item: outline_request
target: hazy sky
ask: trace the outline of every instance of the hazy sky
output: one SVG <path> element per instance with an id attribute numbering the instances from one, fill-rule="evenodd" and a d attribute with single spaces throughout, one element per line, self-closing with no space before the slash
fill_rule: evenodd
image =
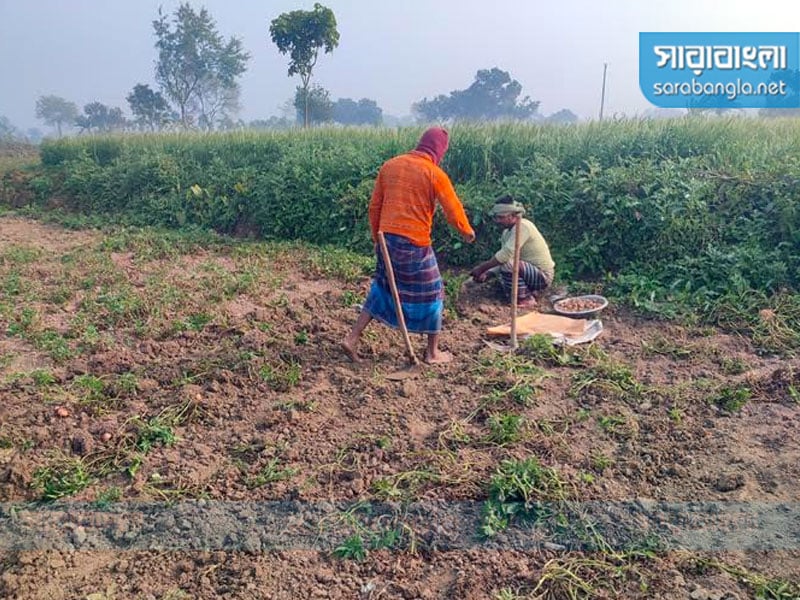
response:
<path id="1" fill-rule="evenodd" d="M 638 32 L 646 31 L 800 31 L 800 5 L 794 0 L 669 0 L 662 2 L 643 0 L 321 0 L 335 13 L 340 34 L 339 48 L 319 58 L 313 80 L 330 91 L 332 98 L 374 99 L 387 115 L 409 115 L 412 102 L 470 86 L 477 70 L 498 66 L 522 84 L 523 94 L 541 102 L 540 113 L 546 115 L 567 107 L 583 119 L 598 117 L 604 63 L 608 63 L 605 114 L 639 114 L 651 108 L 638 87 Z M 21 129 L 44 126 L 34 117 L 35 101 L 42 95 L 58 95 L 82 107 L 93 100 L 130 112 L 125 97 L 138 82 L 154 87 L 155 39 L 152 25 L 160 4 L 171 15 L 179 4 L 177 0 L 0 0 L 0 113 Z M 280 107 L 292 96 L 299 79 L 287 77 L 288 61 L 269 40 L 269 22 L 284 11 L 313 9 L 313 0 L 189 0 L 194 9 L 207 8 L 224 38 L 238 37 L 252 57 L 241 81 L 241 118 L 247 121 L 280 114 Z"/>

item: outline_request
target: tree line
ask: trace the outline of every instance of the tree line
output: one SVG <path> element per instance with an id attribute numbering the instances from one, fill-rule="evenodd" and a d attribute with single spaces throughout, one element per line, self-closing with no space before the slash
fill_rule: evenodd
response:
<path id="1" fill-rule="evenodd" d="M 131 116 L 127 118 L 121 109 L 95 101 L 88 104 L 80 111 L 75 103 L 55 95 L 41 96 L 36 101 L 36 116 L 46 124 L 55 127 L 60 137 L 65 127 L 77 127 L 80 132 L 104 132 L 124 130 L 157 131 L 171 128 L 208 130 L 238 128 L 246 125 L 234 119 L 240 108 L 240 88 L 238 80 L 246 70 L 250 55 L 237 37 L 224 38 L 218 31 L 214 20 L 206 8 L 196 11 L 187 3 L 182 3 L 171 16 L 159 9 L 157 18 L 153 22 L 157 54 L 154 77 L 158 90 L 145 83 L 137 83 L 126 97 Z M 310 11 L 296 10 L 281 14 L 270 22 L 269 35 L 278 50 L 289 58 L 288 77 L 299 76 L 300 82 L 289 105 L 295 114 L 250 122 L 249 126 L 256 128 L 285 128 L 300 124 L 339 123 L 345 125 L 381 125 L 384 113 L 375 100 L 346 98 L 332 99 L 329 91 L 311 81 L 320 53 L 332 53 L 339 41 L 336 18 L 330 9 L 316 2 Z M 418 122 L 467 120 L 538 119 L 539 102 L 522 95 L 522 86 L 505 71 L 494 67 L 477 71 L 474 82 L 465 89 L 420 100 L 412 105 L 412 113 Z M 578 117 L 566 109 L 548 117 L 551 121 L 574 122 Z"/>

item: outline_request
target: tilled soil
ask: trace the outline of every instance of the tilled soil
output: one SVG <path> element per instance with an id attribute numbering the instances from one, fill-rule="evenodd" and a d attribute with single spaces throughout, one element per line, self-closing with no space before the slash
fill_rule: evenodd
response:
<path id="1" fill-rule="evenodd" d="M 364 276 L 330 274 L 299 247 L 261 252 L 256 245 L 225 245 L 160 252 L 132 238 L 58 228 L 10 216 L 0 219 L 0 275 L 3 279 L 0 349 L 0 597 L 19 598 L 477 598 L 505 597 L 748 598 L 759 592 L 758 584 L 800 580 L 800 444 L 798 440 L 800 373 L 797 359 L 760 354 L 746 338 L 712 329 L 648 321 L 610 305 L 601 315 L 605 330 L 595 342 L 546 357 L 525 346 L 517 355 L 486 346 L 485 327 L 507 322 L 510 312 L 490 285 L 467 285 L 449 299 L 442 345 L 456 356 L 452 364 L 425 367 L 419 378 L 391 382 L 386 375 L 406 365 L 401 334 L 373 322 L 364 333 L 356 365 L 339 350 L 369 281 Z M 503 461 L 533 458 L 558 475 L 564 489 L 553 503 L 570 522 L 595 522 L 598 537 L 582 537 L 567 527 L 517 521 L 490 538 L 480 535 L 491 480 Z M 425 340 L 411 336 L 420 356 Z"/>

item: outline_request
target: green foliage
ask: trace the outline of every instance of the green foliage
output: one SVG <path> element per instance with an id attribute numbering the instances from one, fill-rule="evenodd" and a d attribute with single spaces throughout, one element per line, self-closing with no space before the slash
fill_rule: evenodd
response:
<path id="1" fill-rule="evenodd" d="M 724 563 L 715 559 L 695 558 L 693 567 L 698 570 L 705 571 L 712 568 L 731 575 L 748 587 L 756 600 L 795 600 L 800 597 L 800 587 L 798 583 L 777 578 L 772 578 L 750 571 L 745 568 Z"/>
<path id="2" fill-rule="evenodd" d="M 552 336 L 545 334 L 534 334 L 523 339 L 520 344 L 520 352 L 527 357 L 539 364 L 547 366 L 575 366 L 581 364 L 582 360 L 580 355 L 570 350 L 569 346 L 563 345 L 554 345 Z"/>
<path id="3" fill-rule="evenodd" d="M 302 375 L 302 366 L 292 358 L 280 359 L 265 363 L 258 368 L 258 376 L 276 391 L 288 391 L 295 387 L 300 382 Z"/>
<path id="4" fill-rule="evenodd" d="M 364 543 L 363 537 L 359 534 L 355 534 L 345 539 L 339 546 L 334 549 L 333 553 L 337 558 L 361 561 L 365 560 L 367 555 L 368 551 Z"/>
<path id="5" fill-rule="evenodd" d="M 382 121 L 382 110 L 373 99 L 362 98 L 357 102 L 349 98 L 338 98 L 333 106 L 333 121 L 346 125 L 380 125 Z"/>
<path id="6" fill-rule="evenodd" d="M 156 80 L 168 98 L 177 105 L 180 121 L 184 128 L 203 123 L 207 126 L 214 121 L 213 110 L 223 104 L 226 92 L 235 94 L 237 89 L 236 78 L 245 72 L 249 54 L 244 51 L 241 41 L 232 36 L 226 43 L 218 33 L 213 19 L 205 8 L 196 13 L 187 1 L 175 10 L 171 25 L 159 7 L 159 18 L 153 22 L 158 53 L 156 65 Z"/>
<path id="7" fill-rule="evenodd" d="M 57 362 L 63 362 L 69 359 L 75 354 L 68 341 L 64 336 L 53 330 L 46 329 L 38 333 L 33 338 L 34 344 L 37 348 L 47 353 L 51 358 Z"/>
<path id="8" fill-rule="evenodd" d="M 330 97 L 329 91 L 315 83 L 306 90 L 299 85 L 296 90 L 293 104 L 296 110 L 298 123 L 306 123 L 312 125 L 316 125 L 329 122 L 333 120 L 334 112 L 334 104 Z"/>
<path id="9" fill-rule="evenodd" d="M 135 393 L 139 388 L 138 380 L 135 374 L 131 372 L 127 372 L 119 375 L 114 384 L 114 389 L 118 395 L 130 395 Z"/>
<path id="10" fill-rule="evenodd" d="M 429 122 L 438 122 L 452 119 L 458 121 L 476 121 L 506 119 L 526 119 L 534 115 L 538 108 L 539 102 L 534 102 L 527 97 L 519 98 L 523 88 L 519 82 L 511 78 L 509 73 L 498 68 L 477 70 L 474 82 L 467 89 L 453 91 L 448 96 L 440 95 L 430 100 L 426 98 L 413 105 L 413 110 Z"/>
<path id="11" fill-rule="evenodd" d="M 491 415 L 488 420 L 488 424 L 490 431 L 488 438 L 490 442 L 501 446 L 519 441 L 522 437 L 525 420 L 524 416 L 511 413 L 503 413 L 501 414 Z"/>
<path id="12" fill-rule="evenodd" d="M 374 257 L 356 253 L 332 246 L 322 246 L 318 248 L 305 248 L 303 258 L 298 257 L 307 268 L 315 275 L 340 279 L 349 282 L 357 282 L 371 274 L 375 266 Z"/>
<path id="13" fill-rule="evenodd" d="M 621 415 L 599 415 L 597 418 L 598 423 L 602 429 L 611 434 L 618 434 L 623 433 L 627 423 L 627 421 L 625 417 Z"/>
<path id="14" fill-rule="evenodd" d="M 441 261 L 455 267 L 474 264 L 496 250 L 498 230 L 484 212 L 499 192 L 508 192 L 521 199 L 552 248 L 560 281 L 590 278 L 617 305 L 625 304 L 646 316 L 713 324 L 750 336 L 763 352 L 790 356 L 800 348 L 800 311 L 796 293 L 800 280 L 800 216 L 794 195 L 800 172 L 800 125 L 750 120 L 682 120 L 668 121 L 629 121 L 584 124 L 568 128 L 528 124 L 456 125 L 451 128 L 451 145 L 442 166 L 451 176 L 478 235 L 476 244 L 465 245 L 439 215 L 434 222 L 433 245 Z M 412 128 L 393 130 L 315 130 L 286 132 L 239 132 L 211 136 L 173 135 L 75 138 L 45 141 L 41 149 L 47 183 L 35 199 L 37 204 L 56 194 L 69 208 L 113 222 L 252 235 L 267 239 L 301 240 L 361 253 L 368 264 L 374 250 L 367 221 L 367 208 L 376 172 L 385 159 L 414 147 L 421 131 Z M 19 288 L 12 273 L 5 279 L 9 292 Z M 567 353 L 539 361 L 549 364 L 571 356 Z M 774 319 L 759 318 L 764 308 L 774 312 Z"/>
<path id="15" fill-rule="evenodd" d="M 83 114 L 78 116 L 75 121 L 76 125 L 81 128 L 82 132 L 95 130 L 98 132 L 106 132 L 123 129 L 126 126 L 127 122 L 120 108 L 107 106 L 99 102 L 95 101 L 84 106 Z"/>
<path id="16" fill-rule="evenodd" d="M 481 358 L 478 370 L 480 374 L 478 381 L 489 390 L 489 395 L 485 402 L 486 404 L 498 402 L 503 399 L 509 399 L 520 405 L 528 405 L 530 401 L 535 395 L 537 387 L 546 375 L 544 370 L 521 354 L 510 354 L 492 352 L 486 354 Z"/>
<path id="17" fill-rule="evenodd" d="M 85 464 L 80 459 L 61 458 L 49 465 L 37 469 L 33 475 L 33 486 L 41 492 L 43 501 L 51 501 L 59 498 L 77 493 L 89 486 L 91 482 L 89 471 Z"/>
<path id="18" fill-rule="evenodd" d="M 135 443 L 136 449 L 144 454 L 148 453 L 152 448 L 158 445 L 165 446 L 171 446 L 177 441 L 177 437 L 174 432 L 174 421 L 161 415 L 157 415 L 146 422 L 137 418 L 135 421 L 138 429 Z"/>
<path id="19" fill-rule="evenodd" d="M 51 372 L 47 370 L 43 369 L 37 369 L 29 373 L 34 382 L 37 387 L 46 387 L 55 383 L 56 379 L 55 375 Z"/>
<path id="20" fill-rule="evenodd" d="M 105 396 L 105 383 L 101 378 L 88 374 L 84 374 L 74 377 L 73 384 L 77 389 L 81 396 L 81 402 L 90 405 L 101 403 Z"/>
<path id="21" fill-rule="evenodd" d="M 59 138 L 62 134 L 62 127 L 73 123 L 78 115 L 78 110 L 75 104 L 60 97 L 53 95 L 42 96 L 37 99 L 35 110 L 36 117 L 42 120 L 48 125 L 54 125 L 57 127 Z"/>
<path id="22" fill-rule="evenodd" d="M 607 356 L 603 355 L 592 365 L 574 374 L 570 392 L 573 397 L 614 397 L 622 400 L 635 401 L 641 398 L 649 390 L 636 379 L 630 366 L 614 360 Z"/>
<path id="23" fill-rule="evenodd" d="M 750 388 L 740 386 L 736 387 L 726 387 L 721 388 L 718 392 L 709 399 L 709 401 L 727 413 L 735 413 L 740 411 L 752 396 Z"/>
<path id="24" fill-rule="evenodd" d="M 408 526 L 397 522 L 396 516 L 387 524 L 385 520 L 386 515 L 380 515 L 372 524 L 363 522 L 360 513 L 364 513 L 367 517 L 373 512 L 369 504 L 357 503 L 345 511 L 344 511 L 339 519 L 354 532 L 333 550 L 333 555 L 342 559 L 362 561 L 366 558 L 371 550 L 388 549 L 397 549 L 406 542 Z"/>
<path id="25" fill-rule="evenodd" d="M 24 137 L 22 135 L 5 115 L 0 115 L 0 143 L 4 144 L 14 141 L 18 136 Z M 2 146 L 0 146 L 0 151 L 2 151 Z"/>
<path id="26" fill-rule="evenodd" d="M 185 330 L 199 332 L 203 330 L 205 326 L 213 320 L 212 316 L 205 313 L 198 313 L 194 314 L 187 315 L 182 321 L 176 323 L 176 328 L 179 332 Z"/>
<path id="27" fill-rule="evenodd" d="M 134 121 L 140 130 L 157 131 L 167 124 L 170 118 L 170 112 L 169 105 L 160 92 L 154 92 L 147 84 L 137 84 L 126 98 L 134 118 Z"/>
<path id="28" fill-rule="evenodd" d="M 98 493 L 94 502 L 94 506 L 100 510 L 108 508 L 112 504 L 118 502 L 122 496 L 122 491 L 118 486 L 113 486 L 104 489 Z"/>
<path id="29" fill-rule="evenodd" d="M 489 487 L 489 496 L 484 505 L 483 518 L 481 529 L 483 535 L 490 537 L 507 528 L 514 518 L 537 521 L 551 516 L 551 503 L 562 501 L 566 498 L 565 485 L 556 470 L 542 466 L 534 456 L 524 460 L 504 460 L 491 479 Z"/>
<path id="30" fill-rule="evenodd" d="M 258 488 L 273 482 L 289 479 L 297 473 L 296 469 L 286 468 L 279 468 L 280 462 L 280 458 L 276 457 L 268 461 L 268 463 L 255 475 L 246 479 L 246 484 L 248 488 Z"/>
<path id="31" fill-rule="evenodd" d="M 316 2 L 312 11 L 295 10 L 280 15 L 271 21 L 269 30 L 272 42 L 276 45 L 281 54 L 289 54 L 290 58 L 288 76 L 299 75 L 302 83 L 304 125 L 309 126 L 309 85 L 313 70 L 318 58 L 319 50 L 323 48 L 325 53 L 330 53 L 338 46 L 339 38 L 336 21 L 333 11 Z"/>

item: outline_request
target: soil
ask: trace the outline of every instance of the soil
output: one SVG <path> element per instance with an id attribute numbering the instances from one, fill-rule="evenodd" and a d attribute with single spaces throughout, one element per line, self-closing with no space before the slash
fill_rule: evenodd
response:
<path id="1" fill-rule="evenodd" d="M 455 355 L 452 364 L 425 366 L 420 377 L 394 382 L 385 376 L 406 365 L 401 333 L 372 322 L 357 349 L 363 362 L 354 365 L 339 347 L 355 318 L 369 278 L 328 276 L 296 250 L 257 254 L 231 244 L 163 255 L 133 244 L 120 248 L 98 232 L 65 230 L 26 219 L 0 216 L 0 273 L 5 288 L 0 313 L 0 598 L 92 598 L 418 598 L 569 597 L 564 572 L 579 575 L 588 586 L 582 598 L 749 598 L 759 582 L 800 581 L 800 404 L 800 367 L 796 358 L 763 355 L 746 338 L 714 329 L 646 320 L 612 304 L 600 314 L 605 330 L 592 344 L 562 351 L 578 361 L 567 364 L 496 351 L 484 343 L 486 327 L 509 321 L 509 311 L 490 284 L 466 285 L 447 311 L 441 346 Z M 478 535 L 492 478 L 503 461 L 532 458 L 559 474 L 575 514 L 590 514 L 609 547 L 595 548 L 561 530 L 517 522 L 488 540 Z M 83 464 L 89 474 L 88 485 L 51 503 L 41 503 L 43 474 L 65 464 Z M 515 438 L 498 439 L 493 417 L 518 415 L 524 424 Z M 168 424 L 174 438 L 154 437 L 145 445 L 144 425 Z M 658 540 L 646 557 L 620 554 L 632 543 L 644 549 L 645 538 Z M 73 350 L 68 356 L 55 354 L 51 341 L 57 334 Z M 24 306 L 35 309 L 38 319 L 20 331 Z M 512 395 L 521 382 L 531 387 L 526 402 Z M 424 354 L 424 338 L 411 335 L 418 355 Z M 602 372 L 621 385 L 597 383 Z M 14 262 L 24 250 L 32 260 Z"/>

